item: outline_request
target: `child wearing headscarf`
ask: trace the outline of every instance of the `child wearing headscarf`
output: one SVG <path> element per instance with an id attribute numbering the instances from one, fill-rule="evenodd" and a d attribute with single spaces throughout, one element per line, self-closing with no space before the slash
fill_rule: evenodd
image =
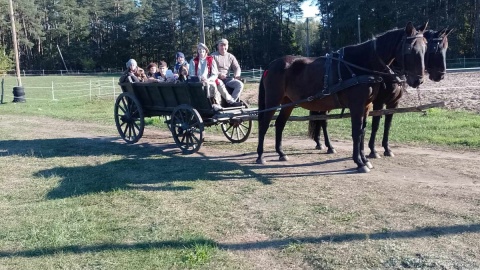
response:
<path id="1" fill-rule="evenodd" d="M 126 64 L 127 69 L 124 74 L 120 77 L 120 83 L 127 82 L 133 83 L 136 82 L 142 82 L 146 80 L 146 76 L 144 70 L 138 67 L 137 64 L 136 60 L 132 59 L 129 59 Z"/>
<path id="2" fill-rule="evenodd" d="M 175 74 L 179 74 L 179 71 L 181 66 L 185 66 L 187 71 L 189 69 L 189 65 L 185 58 L 184 54 L 181 52 L 177 52 L 176 55 L 176 63 L 174 67 L 173 73 Z"/>

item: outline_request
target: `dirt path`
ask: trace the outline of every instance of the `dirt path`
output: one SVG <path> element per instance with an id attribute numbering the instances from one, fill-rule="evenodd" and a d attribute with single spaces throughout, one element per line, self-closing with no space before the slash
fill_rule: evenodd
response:
<path id="1" fill-rule="evenodd" d="M 370 159 L 374 166 L 371 172 L 365 176 L 356 173 L 355 165 L 351 159 L 351 141 L 333 141 L 337 154 L 327 154 L 323 151 L 315 150 L 313 141 L 306 138 L 290 138 L 283 141 L 290 161 L 284 162 L 278 161 L 278 156 L 274 151 L 274 143 L 273 138 L 267 136 L 265 145 L 267 165 L 263 166 L 255 163 L 257 154 L 253 151 L 243 151 L 240 144 L 238 150 L 230 150 L 229 143 L 225 137 L 210 134 L 207 127 L 205 141 L 199 153 L 193 154 L 220 159 L 226 159 L 252 168 L 259 173 L 299 176 L 303 174 L 332 176 L 342 174 L 342 177 L 367 178 L 371 181 L 384 181 L 386 177 L 391 181 L 410 183 L 431 183 L 443 186 L 454 186 L 465 185 L 476 189 L 480 189 L 480 151 L 464 151 L 438 148 L 416 147 L 394 144 L 391 147 L 396 156 L 392 158 L 388 157 L 377 159 Z M 0 116 L 0 125 L 17 125 L 18 133 L 33 135 L 28 132 L 22 133 L 22 129 L 28 130 L 33 124 L 36 131 L 34 135 L 36 139 L 57 138 L 101 138 L 108 141 L 112 140 L 119 143 L 125 143 L 119 137 L 114 126 L 108 127 L 90 123 L 76 123 L 55 119 L 47 119 L 40 117 L 26 117 L 20 120 L 21 125 L 16 117 Z M 142 138 L 139 143 L 161 148 L 165 151 L 180 154 L 179 150 L 175 145 L 169 132 L 147 127 Z M 256 137 L 249 137 L 247 143 L 256 145 Z M 52 134 L 51 126 L 63 126 Z"/>

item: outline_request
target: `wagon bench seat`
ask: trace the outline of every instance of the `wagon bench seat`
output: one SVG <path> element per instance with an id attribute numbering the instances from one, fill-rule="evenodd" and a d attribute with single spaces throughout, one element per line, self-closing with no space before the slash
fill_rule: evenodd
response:
<path id="1" fill-rule="evenodd" d="M 211 116 L 215 114 L 210 101 L 207 97 L 207 88 L 201 83 L 163 83 L 151 82 L 145 83 L 141 82 L 137 83 L 130 83 L 119 83 L 120 86 L 123 92 L 128 92 L 134 95 L 138 100 L 142 106 L 144 113 L 146 117 L 162 115 L 170 115 L 176 107 L 182 104 L 188 104 L 194 108 L 203 116 Z"/>

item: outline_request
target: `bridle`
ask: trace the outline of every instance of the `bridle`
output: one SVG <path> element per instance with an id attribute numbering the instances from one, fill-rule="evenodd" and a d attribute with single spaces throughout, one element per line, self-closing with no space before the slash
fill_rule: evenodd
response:
<path id="1" fill-rule="evenodd" d="M 446 35 L 439 37 L 431 38 L 427 40 L 427 46 L 425 63 L 429 63 L 429 58 L 439 54 L 442 54 L 442 50 L 444 49 L 445 45 Z M 446 71 L 436 71 L 438 70 L 434 71 L 441 74 L 446 74 Z M 428 68 L 428 65 L 425 67 Z"/>
<path id="2" fill-rule="evenodd" d="M 421 39 L 425 41 L 425 39 L 423 33 L 417 33 L 416 35 L 407 37 L 406 34 L 402 39 L 401 46 L 401 53 L 402 51 L 401 60 L 401 68 L 400 75 L 406 75 L 414 77 L 421 79 L 424 75 L 418 75 L 414 74 L 411 72 L 406 70 L 405 67 L 406 57 L 412 54 L 414 54 L 413 49 L 414 45 Z M 398 73 L 398 70 L 397 72 L 394 73 Z"/>

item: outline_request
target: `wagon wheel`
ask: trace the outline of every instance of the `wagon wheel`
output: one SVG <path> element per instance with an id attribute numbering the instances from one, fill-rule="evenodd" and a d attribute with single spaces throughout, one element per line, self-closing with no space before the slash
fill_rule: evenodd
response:
<path id="1" fill-rule="evenodd" d="M 120 135 L 127 143 L 132 144 L 138 142 L 141 137 L 142 137 L 145 125 L 144 120 L 144 115 L 143 110 L 137 98 L 131 93 L 126 92 L 119 95 L 116 100 L 114 110 L 114 114 L 116 126 L 118 131 Z"/>
<path id="2" fill-rule="evenodd" d="M 250 134 L 252 127 L 252 119 L 245 120 L 239 119 L 230 119 L 230 120 L 221 124 L 222 131 L 228 140 L 229 140 L 233 143 L 241 143 L 247 140 Z M 241 101 L 245 108 L 248 108 L 248 106 L 245 102 Z"/>
<path id="3" fill-rule="evenodd" d="M 172 114 L 170 123 L 172 135 L 177 145 L 182 151 L 185 154 L 191 154 L 197 152 L 200 148 L 203 142 L 204 130 L 204 126 L 203 121 L 200 115 L 197 110 L 186 104 L 182 104 L 174 109 Z"/>

